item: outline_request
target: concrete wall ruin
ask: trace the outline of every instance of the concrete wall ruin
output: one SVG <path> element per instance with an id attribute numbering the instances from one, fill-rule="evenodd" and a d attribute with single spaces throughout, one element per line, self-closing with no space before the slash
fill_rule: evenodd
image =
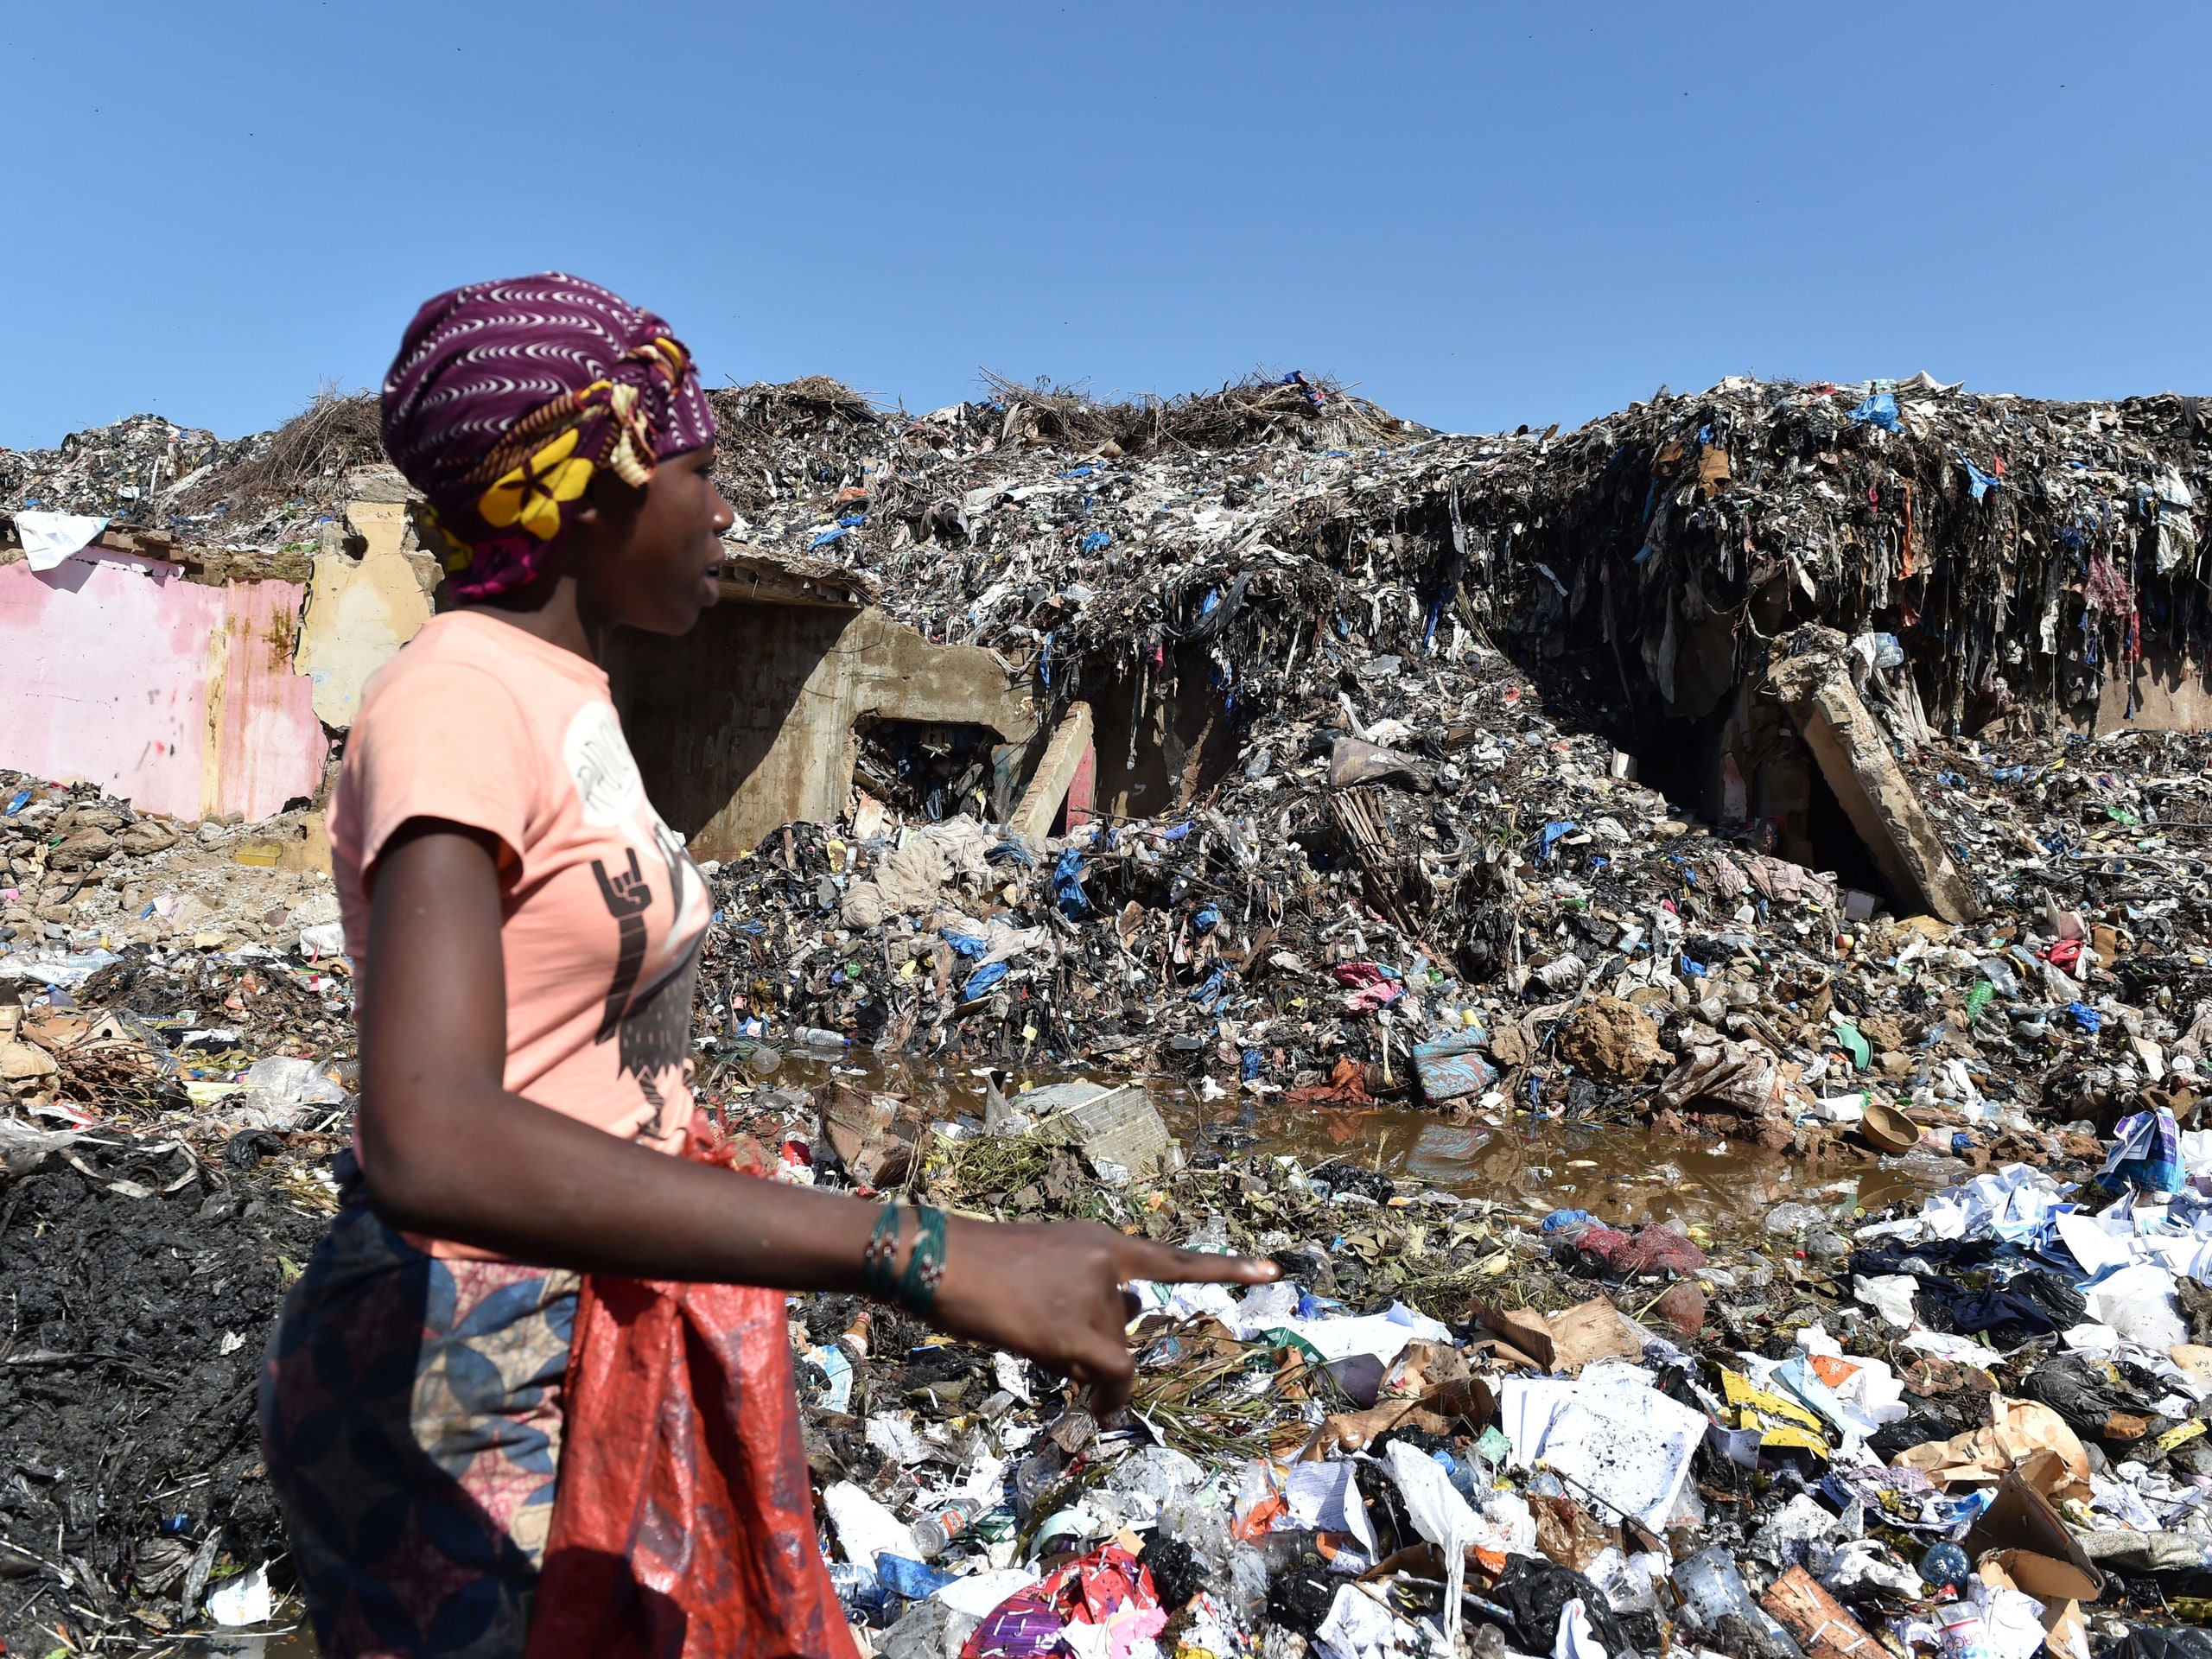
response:
<path id="1" fill-rule="evenodd" d="M 404 486 L 370 477 L 314 559 L 309 581 L 191 581 L 183 565 L 97 545 L 41 574 L 19 560 L 0 570 L 0 765 L 57 780 L 86 779 L 146 810 L 189 819 L 235 813 L 256 820 L 321 791 L 331 732 L 351 725 L 364 683 L 432 614 L 437 570 L 411 535 Z M 874 720 L 982 725 L 1007 745 L 1027 744 L 1039 731 L 1026 672 L 987 648 L 938 645 L 871 606 L 869 589 L 830 569 L 739 554 L 726 569 L 720 604 L 683 639 L 620 634 L 609 670 L 627 729 L 656 804 L 706 856 L 735 856 L 786 821 L 835 819 L 849 804 L 857 726 Z"/>
<path id="2" fill-rule="evenodd" d="M 88 779 L 145 810 L 191 819 L 237 812 L 251 821 L 278 813 L 288 801 L 316 795 L 328 746 L 313 705 L 311 683 L 292 668 L 302 586 L 281 581 L 227 582 L 219 587 L 185 581 L 177 564 L 94 548 L 42 573 L 21 562 L 0 569 L 0 766 L 54 780 Z"/>
<path id="3" fill-rule="evenodd" d="M 339 729 L 351 726 L 366 680 L 416 632 L 431 614 L 442 574 L 434 557 L 418 549 L 410 518 L 409 491 L 397 474 L 356 480 L 356 498 L 347 503 L 345 518 L 359 552 L 335 536 L 315 557 L 295 664 L 313 682 L 315 713 L 326 726 Z"/>
<path id="4" fill-rule="evenodd" d="M 1023 672 L 984 648 L 934 645 L 913 629 L 854 599 L 793 598 L 751 582 L 724 582 L 725 598 L 681 639 L 629 633 L 618 636 L 608 668 L 619 710 L 654 804 L 702 857 L 731 858 L 750 851 L 771 831 L 788 821 L 830 822 L 846 809 L 853 784 L 855 726 L 871 719 L 984 725 L 1008 744 L 1027 741 L 1039 721 Z"/>

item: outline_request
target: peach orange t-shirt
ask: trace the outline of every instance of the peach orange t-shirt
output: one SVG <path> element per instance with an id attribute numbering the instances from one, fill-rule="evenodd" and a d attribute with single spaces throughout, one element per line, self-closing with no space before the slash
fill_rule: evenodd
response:
<path id="1" fill-rule="evenodd" d="M 699 950 L 712 910 L 702 873 L 649 802 L 611 700 L 605 672 L 586 659 L 486 613 L 461 610 L 436 615 L 369 681 L 347 743 L 328 819 L 347 950 L 359 969 L 366 963 L 369 903 L 378 858 L 393 833 L 412 817 L 435 817 L 486 830 L 499 840 L 507 1032 L 505 1087 L 546 1107 L 663 1151 L 678 1150 L 691 1113 L 690 1020 Z"/>

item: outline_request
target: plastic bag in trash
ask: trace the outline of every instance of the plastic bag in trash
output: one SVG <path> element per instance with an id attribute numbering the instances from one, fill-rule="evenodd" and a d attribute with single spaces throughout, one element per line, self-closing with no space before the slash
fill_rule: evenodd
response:
<path id="1" fill-rule="evenodd" d="M 1620 1654 L 1633 1646 L 1618 1621 L 1605 1594 L 1585 1575 L 1537 1557 L 1513 1556 L 1490 1595 L 1513 1613 L 1518 1649 L 1527 1654 L 1549 1654 L 1556 1644 L 1562 1614 L 1569 1603 L 1580 1599 L 1597 1640 L 1608 1654 Z"/>
<path id="2" fill-rule="evenodd" d="M 346 1105 L 349 1097 L 345 1090 L 323 1075 L 321 1065 L 315 1060 L 274 1054 L 255 1062 L 243 1076 L 244 1090 L 224 1102 L 224 1114 L 245 1127 L 277 1131 L 298 1128 L 316 1112 Z"/>
<path id="3" fill-rule="evenodd" d="M 206 1605 L 207 1612 L 219 1624 L 233 1627 L 264 1623 L 273 1616 L 273 1600 L 268 1580 L 269 1564 L 264 1562 L 227 1580 L 208 1595 Z"/>

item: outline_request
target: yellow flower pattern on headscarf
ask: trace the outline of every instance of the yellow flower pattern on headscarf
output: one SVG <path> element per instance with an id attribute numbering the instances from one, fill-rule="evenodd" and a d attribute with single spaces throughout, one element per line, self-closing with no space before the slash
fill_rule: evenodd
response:
<path id="1" fill-rule="evenodd" d="M 591 461 L 575 454 L 579 434 L 574 427 L 563 431 L 494 481 L 478 501 L 478 512 L 488 524 L 501 529 L 516 524 L 540 540 L 550 540 L 561 527 L 561 505 L 582 496 L 595 469 Z"/>

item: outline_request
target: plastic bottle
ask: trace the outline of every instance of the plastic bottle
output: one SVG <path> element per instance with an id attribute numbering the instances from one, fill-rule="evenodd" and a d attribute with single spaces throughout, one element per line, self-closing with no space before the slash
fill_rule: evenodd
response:
<path id="1" fill-rule="evenodd" d="M 1679 1599 L 1684 1622 L 1700 1633 L 1713 1630 L 1721 1618 L 1740 1611 L 1741 1603 L 1749 1598 L 1732 1560 L 1717 1546 L 1676 1566 L 1671 1580 Z"/>
<path id="2" fill-rule="evenodd" d="M 1247 1629 L 1256 1628 L 1266 1608 L 1269 1576 L 1265 1555 L 1250 1544 L 1239 1544 L 1231 1553 L 1229 1562 L 1230 1597 L 1232 1612 Z"/>
<path id="3" fill-rule="evenodd" d="M 1060 1480 L 1066 1459 L 1057 1446 L 1048 1441 L 1041 1450 L 1031 1453 L 1016 1465 L 1013 1472 L 1013 1493 L 1016 1515 L 1026 1521 L 1038 1503 Z"/>
<path id="4" fill-rule="evenodd" d="M 1721 1618 L 1732 1614 L 1766 1636 L 1771 1650 L 1789 1659 L 1803 1659 L 1802 1651 L 1783 1627 L 1751 1598 L 1732 1555 L 1724 1547 L 1716 1546 L 1675 1567 L 1671 1580 L 1685 1623 L 1700 1634 L 1713 1631 Z"/>
<path id="5" fill-rule="evenodd" d="M 864 1568 L 849 1562 L 833 1561 L 827 1563 L 827 1571 L 834 1591 L 849 1621 L 864 1624 L 871 1615 L 881 1612 L 884 1602 L 883 1591 L 875 1575 Z"/>
<path id="6" fill-rule="evenodd" d="M 1226 1254 L 1230 1250 L 1230 1238 L 1225 1217 L 1214 1213 L 1209 1216 L 1185 1243 L 1184 1248 L 1190 1250 L 1206 1253 Z"/>
<path id="7" fill-rule="evenodd" d="M 1962 1548 L 1955 1542 L 1942 1541 L 1933 1545 L 1923 1555 L 1919 1565 L 1920 1576 L 1933 1588 L 1949 1591 L 1955 1594 L 1965 1586 L 1971 1573 L 1971 1566 Z"/>
<path id="8" fill-rule="evenodd" d="M 1480 1493 L 1475 1471 L 1467 1464 L 1452 1458 L 1448 1452 L 1440 1451 L 1432 1454 L 1446 1469 L 1454 1489 L 1472 1505 L 1480 1503 Z"/>
<path id="9" fill-rule="evenodd" d="M 836 1049 L 841 1052 L 849 1046 L 849 1039 L 841 1033 L 809 1027 L 795 1027 L 791 1033 L 791 1040 L 797 1045 L 815 1049 Z"/>
<path id="10" fill-rule="evenodd" d="M 917 1522 L 912 1529 L 923 1561 L 933 1561 L 954 1539 L 967 1530 L 983 1508 L 978 1501 L 971 1498 L 955 1499 L 947 1508 Z"/>

